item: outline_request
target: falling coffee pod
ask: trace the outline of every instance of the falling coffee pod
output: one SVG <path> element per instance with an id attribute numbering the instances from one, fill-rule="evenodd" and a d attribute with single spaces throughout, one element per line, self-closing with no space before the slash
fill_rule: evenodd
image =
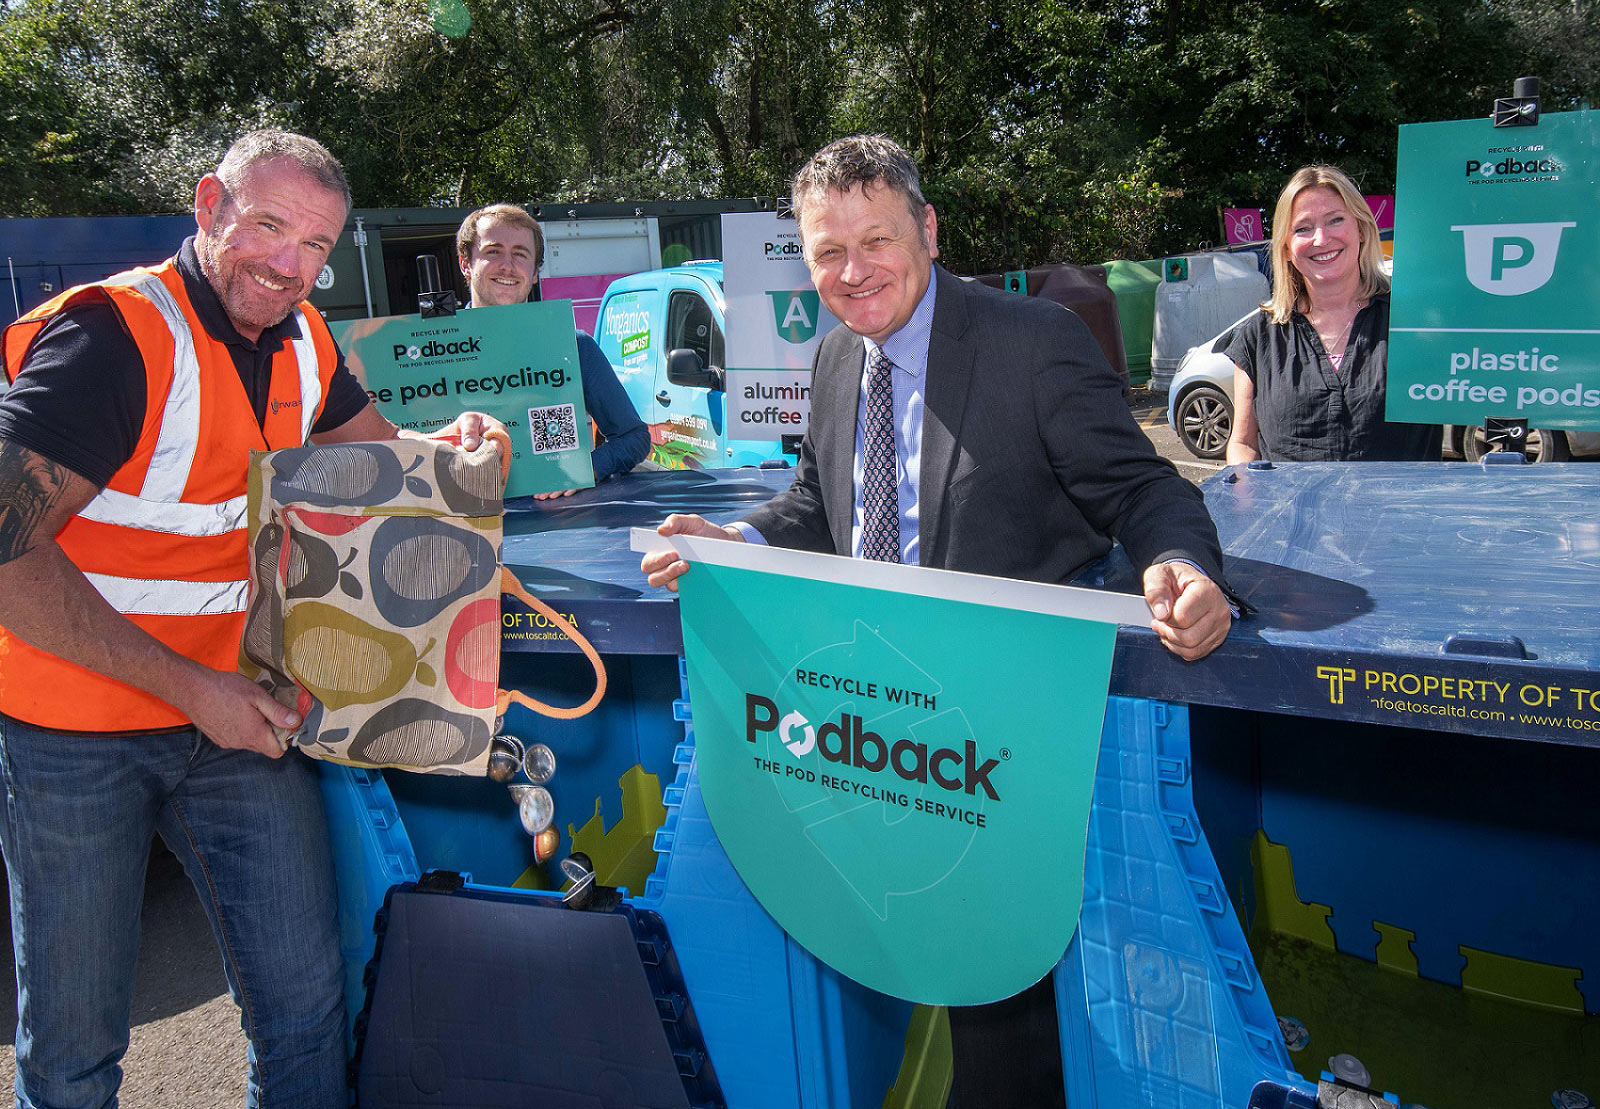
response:
<path id="1" fill-rule="evenodd" d="M 541 786 L 513 786 L 512 790 L 513 796 L 517 798 L 521 823 L 528 835 L 536 837 L 552 826 L 554 814 L 554 803 L 550 792 Z"/>
<path id="2" fill-rule="evenodd" d="M 535 742 L 527 745 L 521 763 L 522 771 L 533 785 L 543 785 L 553 777 L 556 769 L 556 758 L 552 749 L 547 744 Z"/>
<path id="3" fill-rule="evenodd" d="M 521 740 L 513 735 L 506 734 L 494 736 L 491 741 L 487 767 L 487 775 L 491 780 L 502 783 L 510 782 L 522 766 L 526 755 L 525 747 Z"/>

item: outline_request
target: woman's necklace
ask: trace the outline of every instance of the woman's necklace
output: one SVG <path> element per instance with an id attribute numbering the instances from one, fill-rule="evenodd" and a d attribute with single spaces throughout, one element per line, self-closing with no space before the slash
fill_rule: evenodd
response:
<path id="1" fill-rule="evenodd" d="M 1337 359 L 1342 356 L 1347 338 L 1351 333 L 1354 321 L 1363 305 L 1360 300 L 1350 306 L 1349 313 L 1341 329 L 1330 335 L 1318 321 L 1312 323 L 1325 352 L 1330 358 Z M 1326 319 L 1326 314 L 1320 318 Z"/>
<path id="2" fill-rule="evenodd" d="M 1336 359 L 1342 356 L 1347 338 L 1353 326 L 1354 316 L 1353 314 L 1339 332 L 1331 338 L 1319 330 L 1318 334 L 1326 353 L 1332 358 Z"/>

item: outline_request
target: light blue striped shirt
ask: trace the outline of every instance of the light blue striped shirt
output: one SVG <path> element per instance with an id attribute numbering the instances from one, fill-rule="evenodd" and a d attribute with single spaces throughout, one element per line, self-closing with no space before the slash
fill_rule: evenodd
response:
<path id="1" fill-rule="evenodd" d="M 927 287 L 908 321 L 880 346 L 884 354 L 892 363 L 893 404 L 901 562 L 912 566 L 919 562 L 919 515 L 920 471 L 926 375 L 935 297 L 935 281 L 931 265 Z M 861 381 L 854 441 L 851 556 L 862 557 L 865 427 L 869 374 L 864 370 Z M 870 366 L 873 353 L 880 345 L 863 336 L 866 366 Z"/>

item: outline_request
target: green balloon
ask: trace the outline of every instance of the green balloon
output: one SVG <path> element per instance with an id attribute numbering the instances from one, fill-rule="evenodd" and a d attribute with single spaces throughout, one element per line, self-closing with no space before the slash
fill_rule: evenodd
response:
<path id="1" fill-rule="evenodd" d="M 435 29 L 445 37 L 456 38 L 463 36 L 470 30 L 472 22 L 470 13 L 462 0 L 429 0 L 429 13 Z"/>

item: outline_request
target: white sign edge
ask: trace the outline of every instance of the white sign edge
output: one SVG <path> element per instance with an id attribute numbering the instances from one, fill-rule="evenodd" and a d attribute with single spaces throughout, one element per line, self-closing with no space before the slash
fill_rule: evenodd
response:
<path id="1" fill-rule="evenodd" d="M 630 548 L 641 555 L 671 549 L 688 561 L 780 574 L 813 581 L 859 586 L 911 595 L 1105 623 L 1148 626 L 1153 617 L 1143 597 L 1072 586 L 1054 585 L 954 571 L 837 556 L 741 542 L 683 535 L 661 537 L 653 528 L 635 527 L 630 532 Z"/>

